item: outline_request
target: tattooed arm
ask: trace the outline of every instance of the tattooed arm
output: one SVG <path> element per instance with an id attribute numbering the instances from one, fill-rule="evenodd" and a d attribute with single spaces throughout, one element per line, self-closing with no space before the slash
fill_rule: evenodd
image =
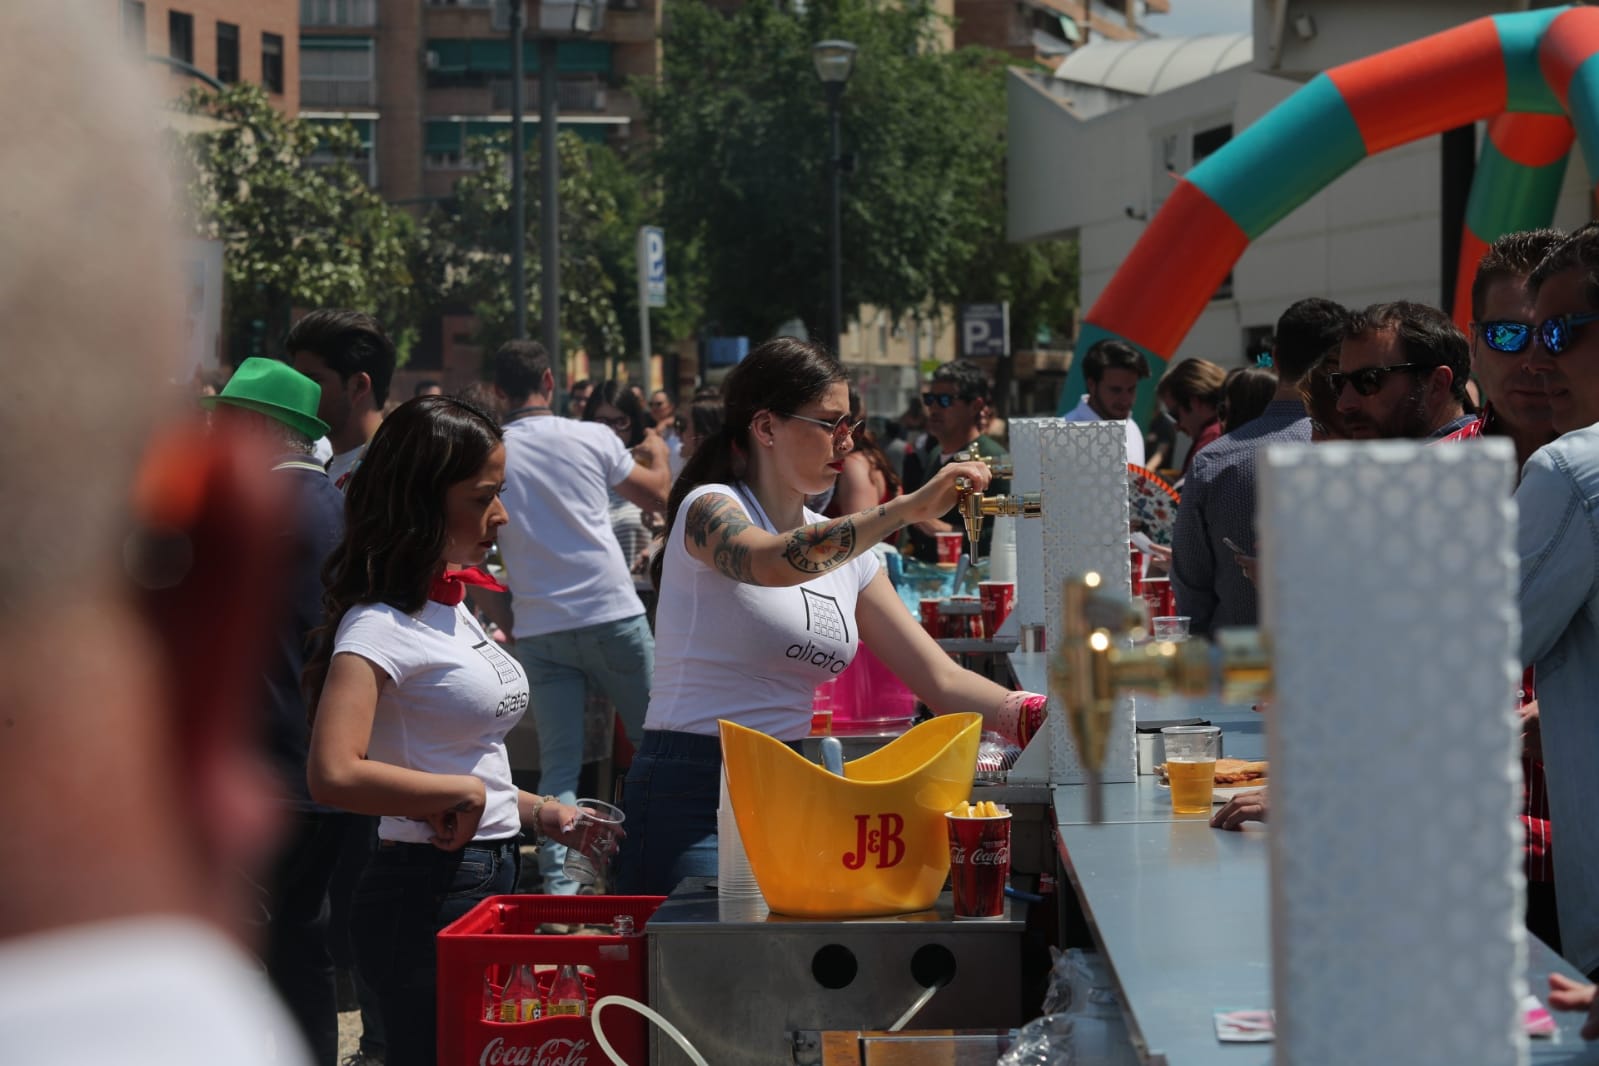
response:
<path id="1" fill-rule="evenodd" d="M 968 476 L 979 490 L 987 484 L 989 473 L 984 464 L 949 464 L 918 491 L 847 516 L 816 523 L 774 535 L 752 524 L 742 506 L 727 494 L 709 492 L 695 500 L 684 512 L 684 541 L 690 555 L 734 581 L 771 587 L 794 586 L 837 568 L 903 526 L 945 513 L 954 503 L 956 476 Z"/>

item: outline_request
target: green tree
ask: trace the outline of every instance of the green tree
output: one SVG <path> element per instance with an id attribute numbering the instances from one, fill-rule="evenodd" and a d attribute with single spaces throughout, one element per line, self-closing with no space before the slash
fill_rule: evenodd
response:
<path id="1" fill-rule="evenodd" d="M 638 353 L 635 231 L 653 212 L 651 197 L 639 175 L 606 146 L 588 143 L 567 132 L 559 135 L 560 177 L 561 335 L 564 350 L 584 349 L 595 360 L 628 360 Z M 453 199 L 430 219 L 431 239 L 439 253 L 446 297 L 472 308 L 479 321 L 478 341 L 489 351 L 512 336 L 514 315 L 511 273 L 511 187 L 507 136 L 472 139 L 467 150 L 475 171 L 458 182 Z M 542 333 L 540 294 L 541 163 L 537 149 L 527 153 L 525 175 L 526 208 L 525 261 L 530 336 Z M 670 315 L 657 312 L 657 321 L 673 322 Z"/>
<path id="2" fill-rule="evenodd" d="M 184 101 L 188 110 L 223 122 L 217 131 L 182 136 L 176 141 L 187 179 L 186 211 L 190 228 L 199 237 L 221 240 L 224 246 L 225 328 L 233 356 L 241 358 L 258 346 L 268 353 L 287 329 L 292 309 L 331 306 L 354 308 L 374 313 L 395 336 L 403 360 L 417 334 L 416 325 L 422 311 L 411 271 L 418 234 L 414 219 L 384 202 L 345 161 L 359 148 L 357 134 L 347 125 L 328 125 L 287 117 L 272 107 L 261 87 L 242 83 L 218 92 L 194 89 Z"/>
<path id="3" fill-rule="evenodd" d="M 940 17 L 925 2 L 889 3 L 878 0 L 821 0 L 796 13 L 753 2 L 728 15 L 695 0 L 673 0 L 668 9 L 662 80 L 641 90 L 654 139 L 653 169 L 664 190 L 664 216 L 668 230 L 697 248 L 704 273 L 705 311 L 711 330 L 762 337 L 796 314 L 815 329 L 826 321 L 829 275 L 829 115 L 810 55 L 814 41 L 836 37 L 854 41 L 861 49 L 841 106 L 844 148 L 858 163 L 844 181 L 843 226 L 845 316 L 868 303 L 895 315 L 966 300 L 1012 299 L 1024 319 L 1067 325 L 1056 290 L 1076 291 L 1067 248 L 1012 250 L 1004 242 L 1004 56 L 975 49 L 943 52 L 936 43 Z"/>

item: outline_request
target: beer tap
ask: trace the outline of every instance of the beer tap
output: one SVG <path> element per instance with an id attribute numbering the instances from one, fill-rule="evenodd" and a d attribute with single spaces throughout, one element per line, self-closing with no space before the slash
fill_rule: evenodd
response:
<path id="1" fill-rule="evenodd" d="M 1035 492 L 1007 495 L 985 495 L 974 490 L 972 482 L 967 477 L 958 477 L 956 481 L 957 495 L 956 505 L 961 514 L 969 541 L 974 562 L 976 562 L 985 517 L 999 516 L 1042 517 L 1041 493 Z"/>
<path id="2" fill-rule="evenodd" d="M 1121 694 L 1136 693 L 1192 698 L 1216 693 L 1226 702 L 1255 702 L 1270 691 L 1272 676 L 1270 656 L 1258 629 L 1224 629 L 1216 632 L 1214 644 L 1203 641 L 1130 643 L 1144 632 L 1146 609 L 1105 587 L 1101 575 L 1091 572 L 1064 582 L 1062 638 L 1050 664 L 1050 688 L 1063 707 L 1085 772 L 1090 822 L 1098 824 L 1104 815 L 1101 775 L 1116 700 Z"/>
<path id="3" fill-rule="evenodd" d="M 954 455 L 952 462 L 981 462 L 988 466 L 993 477 L 1008 479 L 1014 477 L 1014 465 L 1009 455 L 999 456 L 985 456 L 978 453 L 974 444 Z"/>

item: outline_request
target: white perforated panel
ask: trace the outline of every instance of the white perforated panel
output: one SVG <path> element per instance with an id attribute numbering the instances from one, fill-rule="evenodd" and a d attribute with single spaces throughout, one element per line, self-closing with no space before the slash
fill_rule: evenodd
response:
<path id="1" fill-rule="evenodd" d="M 1017 573 L 1018 578 L 1013 616 L 1018 619 L 1018 624 L 1037 625 L 1044 622 L 1044 603 L 1037 577 L 1043 572 L 1043 521 L 1039 519 L 1019 520 L 1015 522 Z M 1019 418 L 1010 420 L 1008 429 L 1010 452 L 1014 467 L 1011 492 L 1017 494 L 1041 490 L 1041 465 L 1039 443 L 1039 426 L 1060 422 L 1059 418 Z"/>
<path id="2" fill-rule="evenodd" d="M 1043 535 L 1042 589 L 1046 634 L 1052 650 L 1058 646 L 1061 633 L 1061 587 L 1066 576 L 1098 570 L 1109 588 L 1131 597 L 1126 433 L 1123 422 L 1073 423 L 1057 421 L 1039 428 L 1043 500 Z M 1102 773 L 1103 781 L 1132 781 L 1137 777 L 1133 700 L 1127 697 L 1118 700 Z M 1084 773 L 1069 728 L 1052 730 L 1052 784 L 1082 782 Z M 1050 716 L 1063 724 L 1065 719 L 1057 697 L 1051 695 Z"/>
<path id="3" fill-rule="evenodd" d="M 1525 950 L 1521 920 L 1520 773 L 1512 695 L 1518 682 L 1512 451 L 1507 441 L 1485 441 L 1428 448 L 1417 442 L 1272 446 L 1263 460 L 1258 510 L 1263 617 L 1273 651 L 1276 695 L 1270 714 L 1273 977 L 1278 1026 L 1277 1063 L 1287 1066 L 1403 1061 L 1438 1066 L 1527 1062 L 1527 1044 L 1518 1022 Z"/>

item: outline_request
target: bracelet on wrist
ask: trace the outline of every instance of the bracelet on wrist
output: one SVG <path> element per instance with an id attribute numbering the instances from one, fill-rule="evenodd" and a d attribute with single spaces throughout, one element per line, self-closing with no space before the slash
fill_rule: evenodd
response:
<path id="1" fill-rule="evenodd" d="M 545 795 L 537 798 L 533 806 L 531 814 L 532 831 L 535 844 L 544 842 L 549 839 L 542 828 L 541 819 L 542 810 L 547 803 L 558 802 L 554 796 Z"/>

